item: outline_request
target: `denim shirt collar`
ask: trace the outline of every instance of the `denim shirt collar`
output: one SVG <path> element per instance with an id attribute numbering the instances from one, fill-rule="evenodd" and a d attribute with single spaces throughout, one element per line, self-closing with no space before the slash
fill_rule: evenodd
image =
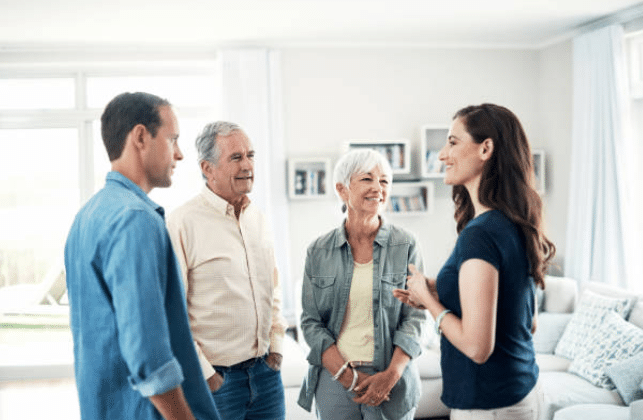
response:
<path id="1" fill-rule="evenodd" d="M 106 177 L 106 182 L 114 182 L 119 184 L 123 187 L 129 190 L 139 197 L 143 201 L 155 210 L 159 214 L 163 217 L 165 213 L 164 208 L 156 203 L 150 199 L 146 193 L 135 183 L 131 180 L 122 174 L 116 171 L 110 171 Z"/>
<path id="2" fill-rule="evenodd" d="M 383 247 L 387 244 L 390 234 L 390 225 L 382 215 L 380 215 L 381 224 L 379 228 L 378 232 L 374 240 L 374 242 Z M 337 230 L 335 245 L 337 247 L 342 247 L 343 245 L 348 243 L 345 228 L 346 219 L 343 219 L 341 226 Z"/>

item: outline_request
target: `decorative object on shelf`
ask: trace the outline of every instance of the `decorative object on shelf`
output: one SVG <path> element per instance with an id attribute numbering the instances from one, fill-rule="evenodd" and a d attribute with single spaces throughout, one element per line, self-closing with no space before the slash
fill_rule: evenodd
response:
<path id="1" fill-rule="evenodd" d="M 439 152 L 445 144 L 449 131 L 448 127 L 436 125 L 425 125 L 421 127 L 421 176 L 424 178 L 443 178 L 445 169 L 443 162 L 439 160 Z"/>
<path id="2" fill-rule="evenodd" d="M 411 174 L 410 155 L 410 144 L 409 140 L 403 139 L 398 140 L 350 140 L 344 143 L 344 147 L 342 152 L 347 152 L 354 149 L 363 148 L 368 148 L 376 150 L 386 156 L 390 164 L 394 174 Z"/>
<path id="3" fill-rule="evenodd" d="M 292 199 L 309 198 L 322 198 L 328 196 L 330 192 L 329 184 L 331 175 L 330 170 L 330 159 L 322 158 L 293 158 L 288 160 L 289 197 Z"/>
<path id="4" fill-rule="evenodd" d="M 430 214 L 433 212 L 434 192 L 434 186 L 433 182 L 423 181 L 406 181 L 404 182 L 393 182 L 392 187 L 387 204 L 386 210 L 389 214 L 410 215 Z"/>
<path id="5" fill-rule="evenodd" d="M 534 171 L 535 177 L 535 187 L 537 192 L 541 194 L 545 193 L 545 154 L 544 150 L 540 149 L 532 150 L 533 164 Z"/>

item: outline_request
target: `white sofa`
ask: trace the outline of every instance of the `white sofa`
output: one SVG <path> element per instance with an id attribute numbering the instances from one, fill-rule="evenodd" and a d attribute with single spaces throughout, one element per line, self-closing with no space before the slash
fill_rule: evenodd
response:
<path id="1" fill-rule="evenodd" d="M 542 420 L 592 420 L 604 419 L 643 420 L 643 400 L 634 401 L 627 407 L 617 390 L 609 390 L 596 386 L 577 374 L 568 372 L 572 359 L 555 354 L 559 341 L 571 319 L 579 299 L 587 290 L 601 296 L 630 299 L 631 305 L 627 321 L 643 330 L 643 297 L 600 283 L 589 282 L 579 293 L 576 281 L 567 278 L 547 276 L 545 292 L 540 296 L 538 329 L 534 338 L 545 404 Z M 449 410 L 440 400 L 442 389 L 439 342 L 433 332 L 433 322 L 429 320 L 424 341 L 425 349 L 415 362 L 419 369 L 422 382 L 422 396 L 415 418 L 431 418 L 449 415 Z M 292 420 L 315 419 L 314 414 L 307 412 L 296 404 L 301 383 L 307 371 L 306 348 L 288 339 L 284 356 L 283 376 L 286 393 L 287 419 Z M 643 364 L 636 369 L 643 376 Z"/>

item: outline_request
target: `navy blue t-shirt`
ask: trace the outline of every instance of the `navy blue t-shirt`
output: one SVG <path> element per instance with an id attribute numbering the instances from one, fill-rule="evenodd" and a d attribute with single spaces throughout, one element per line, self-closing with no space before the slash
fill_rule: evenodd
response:
<path id="1" fill-rule="evenodd" d="M 471 220 L 461 232 L 451 255 L 437 276 L 437 290 L 441 303 L 458 317 L 462 316 L 459 295 L 458 273 L 462 264 L 469 259 L 481 259 L 493 265 L 499 272 L 499 285 L 495 347 L 491 356 L 484 364 L 477 364 L 460 352 L 443 335 L 441 339 L 441 363 L 443 379 L 443 389 L 442 400 L 447 407 L 458 409 L 491 409 L 505 407 L 518 403 L 531 391 L 537 382 L 539 369 L 536 363 L 531 331 L 534 308 L 535 285 L 529 274 L 529 265 L 526 253 L 524 236 L 519 228 L 498 210 L 490 210 Z"/>

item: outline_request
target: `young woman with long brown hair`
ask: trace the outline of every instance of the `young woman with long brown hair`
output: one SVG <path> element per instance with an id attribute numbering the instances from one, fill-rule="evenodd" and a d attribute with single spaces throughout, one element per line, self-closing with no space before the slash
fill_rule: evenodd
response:
<path id="1" fill-rule="evenodd" d="M 534 188 L 534 176 L 531 152 L 527 137 L 518 119 L 509 109 L 493 104 L 464 107 L 455 114 L 446 144 L 439 154 L 446 167 L 445 183 L 452 185 L 458 236 L 454 250 L 435 280 L 426 278 L 412 267 L 407 290 L 395 290 L 395 296 L 408 305 L 428 309 L 434 318 L 436 329 L 441 335 L 441 362 L 443 378 L 442 402 L 452 409 L 451 419 L 513 419 L 538 420 L 543 395 L 538 386 L 538 372 L 532 338 L 536 320 L 535 286 L 544 287 L 544 277 L 547 266 L 555 252 L 555 247 L 543 233 L 541 200 Z"/>

